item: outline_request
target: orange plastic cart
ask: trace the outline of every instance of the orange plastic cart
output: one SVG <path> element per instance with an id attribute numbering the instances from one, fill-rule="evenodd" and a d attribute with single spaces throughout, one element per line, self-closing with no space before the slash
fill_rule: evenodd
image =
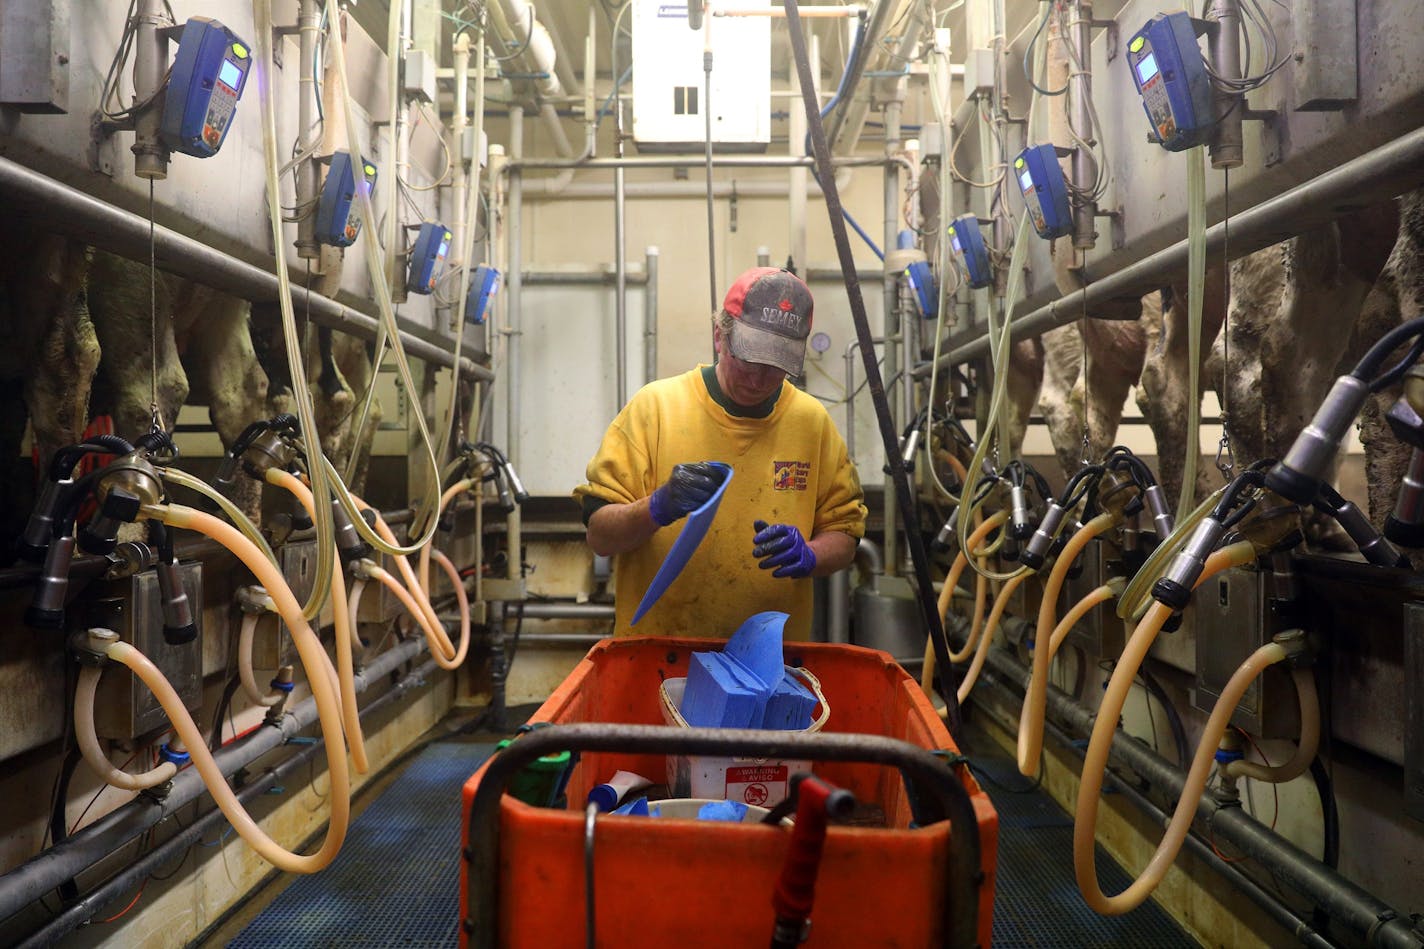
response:
<path id="1" fill-rule="evenodd" d="M 461 898 L 461 945 L 519 947 L 583 946 L 591 908 L 598 946 L 709 945 L 767 945 L 773 926 L 771 893 L 787 847 L 787 832 L 776 827 L 601 815 L 595 823 L 586 822 L 582 804 L 592 786 L 621 768 L 661 781 L 668 754 L 813 759 L 815 774 L 884 810 L 886 827 L 833 826 L 826 837 L 808 946 L 989 946 L 991 930 L 998 819 L 987 796 L 957 759 L 952 739 L 917 685 L 886 653 L 850 646 L 788 643 L 786 661 L 805 666 L 820 679 L 832 713 L 822 734 L 663 727 L 657 687 L 661 679 L 686 676 L 689 653 L 715 646 L 707 640 L 625 639 L 598 643 L 531 720 L 555 723 L 525 735 L 491 760 L 466 783 Z M 568 787 L 569 810 L 532 807 L 502 793 L 507 783 L 530 760 L 564 749 L 582 754 Z M 595 899 L 588 903 L 590 865 Z"/>

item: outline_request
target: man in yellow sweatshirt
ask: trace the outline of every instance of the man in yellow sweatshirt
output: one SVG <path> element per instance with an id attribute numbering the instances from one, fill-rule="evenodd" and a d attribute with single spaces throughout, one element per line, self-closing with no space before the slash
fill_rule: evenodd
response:
<path id="1" fill-rule="evenodd" d="M 812 577 L 831 574 L 850 565 L 867 517 L 860 482 L 843 440 L 821 403 L 785 381 L 801 373 L 814 304 L 808 287 L 790 271 L 756 267 L 742 274 L 727 293 L 713 328 L 718 362 L 642 387 L 613 421 L 574 496 L 582 504 L 588 542 L 597 554 L 615 556 L 616 635 L 700 636 L 726 639 L 752 614 L 773 609 L 789 613 L 784 636 L 795 641 L 809 639 L 812 614 Z M 735 471 L 708 532 L 680 575 L 633 630 L 630 617 L 681 530 L 680 520 L 712 496 L 721 482 L 710 461 L 726 462 Z"/>

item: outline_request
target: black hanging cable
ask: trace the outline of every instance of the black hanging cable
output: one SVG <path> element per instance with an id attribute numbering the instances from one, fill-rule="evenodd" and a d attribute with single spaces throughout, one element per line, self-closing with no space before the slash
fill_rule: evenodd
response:
<path id="1" fill-rule="evenodd" d="M 924 540 L 914 520 L 913 497 L 889 409 L 882 377 L 874 357 L 874 345 L 844 220 L 830 152 L 815 93 L 805 38 L 802 30 L 797 0 L 785 0 L 784 6 L 818 177 L 823 194 L 859 343 L 868 386 L 895 489 L 897 505 L 905 530 L 915 574 L 919 604 L 936 658 L 949 731 L 957 738 L 962 734 L 962 721 L 957 695 L 959 677 L 949 659 L 950 649 L 938 612 Z M 886 530 L 895 530 L 894 524 L 886 524 Z"/>

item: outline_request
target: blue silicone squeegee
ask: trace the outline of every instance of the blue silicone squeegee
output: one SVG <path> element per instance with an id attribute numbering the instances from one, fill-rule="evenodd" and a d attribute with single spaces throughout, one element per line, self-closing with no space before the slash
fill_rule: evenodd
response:
<path id="1" fill-rule="evenodd" d="M 630 626 L 636 624 L 652 607 L 677 578 L 691 558 L 710 527 L 725 491 L 733 476 L 732 466 L 719 462 L 709 463 L 724 474 L 723 480 L 712 496 L 698 508 L 688 515 L 681 531 L 642 598 L 630 622 Z"/>

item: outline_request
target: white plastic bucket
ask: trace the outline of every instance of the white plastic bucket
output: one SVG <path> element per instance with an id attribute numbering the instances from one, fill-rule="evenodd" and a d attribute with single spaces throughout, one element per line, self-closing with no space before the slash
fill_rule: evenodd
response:
<path id="1" fill-rule="evenodd" d="M 697 798 L 738 801 L 754 806 L 772 808 L 787 797 L 791 775 L 812 772 L 812 762 L 808 760 L 792 760 L 762 757 L 720 757 L 669 755 L 667 759 L 667 780 L 670 795 L 675 798 Z M 686 685 L 686 678 L 670 678 L 660 684 L 660 705 L 665 723 L 679 727 L 690 727 L 678 711 Z M 802 733 L 818 733 L 829 719 L 830 709 L 817 678 L 805 668 L 786 667 L 806 683 L 818 700 L 820 714 Z"/>

